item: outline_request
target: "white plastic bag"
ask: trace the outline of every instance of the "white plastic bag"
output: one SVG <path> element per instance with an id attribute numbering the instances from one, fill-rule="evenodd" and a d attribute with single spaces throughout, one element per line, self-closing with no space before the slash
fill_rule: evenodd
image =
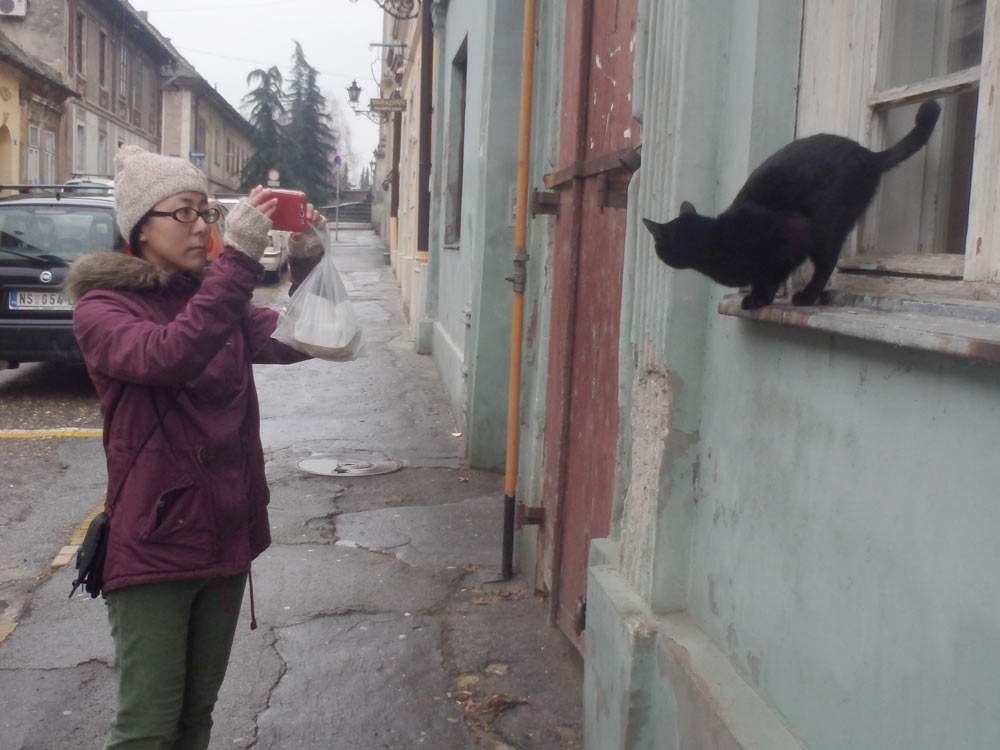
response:
<path id="1" fill-rule="evenodd" d="M 291 296 L 287 305 L 272 336 L 298 350 L 317 358 L 339 361 L 354 359 L 360 347 L 361 333 L 345 287 L 335 266 L 328 242 L 324 242 L 325 252 L 323 256 Z"/>

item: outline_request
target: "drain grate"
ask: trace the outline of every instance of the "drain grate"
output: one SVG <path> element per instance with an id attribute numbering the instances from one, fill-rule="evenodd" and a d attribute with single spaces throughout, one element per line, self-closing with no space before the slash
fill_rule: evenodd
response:
<path id="1" fill-rule="evenodd" d="M 324 457 L 315 457 L 301 460 L 297 465 L 300 469 L 309 473 L 325 476 L 367 476 L 391 473 L 402 468 L 402 462 L 392 459 L 385 459 L 374 461 L 359 459 L 351 459 Z"/>

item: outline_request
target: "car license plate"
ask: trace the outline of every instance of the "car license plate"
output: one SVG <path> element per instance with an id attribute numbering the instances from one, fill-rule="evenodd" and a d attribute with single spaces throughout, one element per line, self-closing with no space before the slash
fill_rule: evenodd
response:
<path id="1" fill-rule="evenodd" d="M 9 310 L 35 310 L 66 311 L 73 310 L 73 305 L 61 293 L 54 291 L 38 291 L 17 290 L 9 292 Z"/>

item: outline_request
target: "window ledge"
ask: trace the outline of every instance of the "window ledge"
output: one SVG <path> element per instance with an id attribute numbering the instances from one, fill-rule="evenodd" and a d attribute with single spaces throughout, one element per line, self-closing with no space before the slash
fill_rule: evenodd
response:
<path id="1" fill-rule="evenodd" d="M 458 243 L 444 243 L 442 246 L 443 249 L 450 250 L 460 250 L 462 244 Z"/>
<path id="2" fill-rule="evenodd" d="M 742 310 L 741 305 L 742 295 L 728 295 L 719 302 L 718 310 L 720 314 L 805 328 L 909 348 L 1000 363 L 1000 304 L 961 299 L 937 299 L 932 301 L 828 290 L 829 304 L 798 307 L 783 299 L 759 310 Z"/>

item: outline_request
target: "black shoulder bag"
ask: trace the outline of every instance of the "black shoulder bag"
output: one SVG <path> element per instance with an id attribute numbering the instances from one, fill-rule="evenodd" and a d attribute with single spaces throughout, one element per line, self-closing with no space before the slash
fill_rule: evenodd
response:
<path id="1" fill-rule="evenodd" d="M 84 539 L 77 552 L 75 566 L 78 574 L 73 582 L 69 598 L 73 597 L 78 587 L 83 586 L 85 591 L 95 598 L 100 595 L 103 584 L 103 570 L 110 524 L 108 514 L 102 511 L 94 517 L 89 526 Z M 120 482 L 113 495 L 106 499 L 105 506 L 116 501 L 133 466 L 139 455 L 154 433 L 162 424 L 174 401 L 172 396 L 167 408 L 161 413 L 155 402 L 155 398 L 151 395 L 158 419 L 143 440 L 130 461 Z"/>

